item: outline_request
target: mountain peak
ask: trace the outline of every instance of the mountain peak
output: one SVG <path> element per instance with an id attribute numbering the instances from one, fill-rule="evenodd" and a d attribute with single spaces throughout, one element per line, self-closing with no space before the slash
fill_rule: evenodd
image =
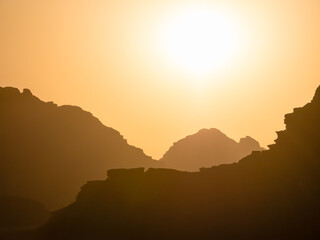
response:
<path id="1" fill-rule="evenodd" d="M 203 128 L 199 130 L 198 133 L 219 133 L 223 134 L 219 129 L 215 128 Z"/>
<path id="2" fill-rule="evenodd" d="M 259 151 L 263 150 L 257 141 L 250 137 L 242 138 L 239 143 L 232 139 L 216 128 L 211 128 L 209 129 L 200 129 L 197 133 L 188 136 L 174 143 L 164 155 L 161 161 L 164 161 L 168 167 L 186 171 L 198 171 L 199 168 L 208 167 L 215 165 L 230 163 L 235 162 L 248 155 L 253 151 Z"/>
<path id="3" fill-rule="evenodd" d="M 0 87 L 0 97 L 14 96 L 20 94 L 20 93 L 19 89 L 12 87 Z"/>
<path id="4" fill-rule="evenodd" d="M 22 94 L 26 95 L 33 96 L 33 95 L 30 89 L 24 88 L 22 92 Z"/>
<path id="5" fill-rule="evenodd" d="M 240 139 L 239 144 L 250 147 L 253 149 L 259 149 L 263 150 L 263 149 L 260 145 L 258 141 L 253 138 L 249 136 L 247 136 L 245 137 Z"/>

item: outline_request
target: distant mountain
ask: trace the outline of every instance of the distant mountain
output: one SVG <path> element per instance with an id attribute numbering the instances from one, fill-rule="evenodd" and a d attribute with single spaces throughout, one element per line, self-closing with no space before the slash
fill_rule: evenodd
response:
<path id="1" fill-rule="evenodd" d="M 257 141 L 250 137 L 241 138 L 239 143 L 233 140 L 217 129 L 211 128 L 213 129 L 203 129 L 196 133 L 180 140 L 173 144 L 160 160 L 164 162 L 167 167 L 185 171 L 199 171 L 200 168 L 205 167 L 210 167 L 214 165 L 233 163 L 252 153 L 252 151 L 260 151 L 264 150 Z"/>
<path id="2" fill-rule="evenodd" d="M 11 196 L 6 196 L 0 195 L 0 233 L 21 230 L 35 229 L 43 224 L 49 219 L 50 213 L 41 203 L 31 200 L 23 198 Z"/>
<path id="3" fill-rule="evenodd" d="M 217 166 L 210 168 L 202 168 L 200 172 L 183 172 L 167 169 L 152 169 L 108 170 L 108 178 L 104 181 L 93 181 L 86 184 L 78 195 L 76 202 L 63 209 L 59 210 L 38 232 L 44 239 L 84 239 L 88 240 L 109 239 L 135 239 L 139 240 L 186 239 L 261 239 L 265 240 L 274 239 L 320 239 L 320 173 L 320 86 L 312 101 L 301 108 L 296 108 L 293 112 L 285 116 L 286 130 L 278 132 L 278 138 L 268 151 L 255 152 L 236 163 Z"/>
<path id="4" fill-rule="evenodd" d="M 29 89 L 25 89 L 21 92 L 15 88 L 7 87 L 0 90 L 0 194 L 19 196 L 36 200 L 44 203 L 47 208 L 54 209 L 60 208 L 72 202 L 81 186 L 89 180 L 105 179 L 107 170 L 111 168 L 157 167 L 159 163 L 143 153 L 141 149 L 129 145 L 125 139 L 115 130 L 105 126 L 96 118 L 89 113 L 76 106 L 58 106 L 51 102 L 44 102 L 33 96 Z"/>

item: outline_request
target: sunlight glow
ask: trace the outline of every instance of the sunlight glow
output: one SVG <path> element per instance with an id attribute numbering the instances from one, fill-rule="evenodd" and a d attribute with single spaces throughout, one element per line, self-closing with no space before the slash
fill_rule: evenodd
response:
<path id="1" fill-rule="evenodd" d="M 174 63 L 192 73 L 201 74 L 205 74 L 225 64 L 232 59 L 232 58 L 241 46 L 241 36 L 237 22 L 229 16 L 221 11 L 210 9 L 203 7 L 197 7 L 195 8 L 183 9 L 182 11 L 174 13 L 174 15 L 169 19 L 167 21 L 165 29 L 163 33 L 163 41 L 164 51 Z"/>

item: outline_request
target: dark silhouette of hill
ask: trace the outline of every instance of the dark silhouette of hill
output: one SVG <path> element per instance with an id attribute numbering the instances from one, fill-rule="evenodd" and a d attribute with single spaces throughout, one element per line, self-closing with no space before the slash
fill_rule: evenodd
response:
<path id="1" fill-rule="evenodd" d="M 235 162 L 252 153 L 252 151 L 260 151 L 264 150 L 257 141 L 250 137 L 241 138 L 239 143 L 228 137 L 223 133 L 217 129 L 203 129 L 195 134 L 186 137 L 173 144 L 160 160 L 166 164 L 166 167 L 172 168 L 184 171 L 199 171 L 200 168 L 205 167 L 210 167 L 215 165 L 226 164 Z"/>
<path id="2" fill-rule="evenodd" d="M 0 195 L 0 233 L 20 230 L 35 229 L 43 224 L 49 219 L 50 213 L 42 204 L 35 201 L 23 198 L 11 196 L 6 196 Z"/>
<path id="3" fill-rule="evenodd" d="M 72 202 L 81 186 L 89 180 L 105 179 L 107 169 L 114 168 L 153 167 L 158 166 L 158 162 L 145 155 L 141 149 L 128 145 L 127 141 L 115 130 L 105 126 L 96 118 L 89 113 L 76 106 L 58 106 L 51 102 L 44 102 L 33 96 L 29 89 L 25 89 L 21 92 L 15 88 L 7 87 L 0 90 L 0 194 L 19 196 L 36 200 L 42 202 L 50 209 L 60 208 Z"/>
<path id="4" fill-rule="evenodd" d="M 185 239 L 320 239 L 320 146 L 320 89 L 319 87 L 312 101 L 303 107 L 294 109 L 293 113 L 287 114 L 285 118 L 286 130 L 278 132 L 278 137 L 275 144 L 270 146 L 270 150 L 255 152 L 236 163 L 205 168 L 193 173 L 167 169 L 150 169 L 145 172 L 142 168 L 126 170 L 108 170 L 108 178 L 104 181 L 92 181 L 83 186 L 76 202 L 56 212 L 49 222 L 38 231 L 46 239 Z"/>

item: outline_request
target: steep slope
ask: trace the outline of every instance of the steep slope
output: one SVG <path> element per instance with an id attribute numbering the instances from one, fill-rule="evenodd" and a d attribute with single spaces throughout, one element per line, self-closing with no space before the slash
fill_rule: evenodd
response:
<path id="1" fill-rule="evenodd" d="M 165 163 L 167 167 L 185 171 L 199 171 L 200 168 L 205 167 L 210 167 L 214 165 L 233 163 L 248 155 L 253 151 L 260 151 L 264 150 L 257 141 L 250 137 L 242 138 L 239 143 L 228 137 L 217 129 L 203 129 L 195 134 L 186 137 L 176 142 L 164 155 L 161 160 Z"/>
<path id="2" fill-rule="evenodd" d="M 158 162 L 145 155 L 141 149 L 128 145 L 125 139 L 115 130 L 105 126 L 96 118 L 92 114 L 74 106 L 58 106 L 51 102 L 46 103 L 33 96 L 31 92 L 25 88 L 22 93 L 17 89 L 8 87 L 0 89 L 0 194 L 20 196 L 43 202 L 50 209 L 60 208 L 72 202 L 81 186 L 89 180 L 105 179 L 106 171 L 111 168 L 121 168 L 158 166 Z"/>
<path id="3" fill-rule="evenodd" d="M 85 185 L 79 194 L 76 202 L 56 213 L 51 219 L 39 232 L 43 239 L 167 239 L 320 239 L 320 173 L 320 87 L 311 102 L 301 108 L 294 109 L 294 112 L 285 116 L 286 130 L 278 133 L 278 138 L 270 150 L 254 153 L 246 157 L 237 163 L 209 168 L 204 168 L 199 172 L 191 173 L 165 169 L 153 169 L 109 170 L 107 180 L 90 182 Z"/>

